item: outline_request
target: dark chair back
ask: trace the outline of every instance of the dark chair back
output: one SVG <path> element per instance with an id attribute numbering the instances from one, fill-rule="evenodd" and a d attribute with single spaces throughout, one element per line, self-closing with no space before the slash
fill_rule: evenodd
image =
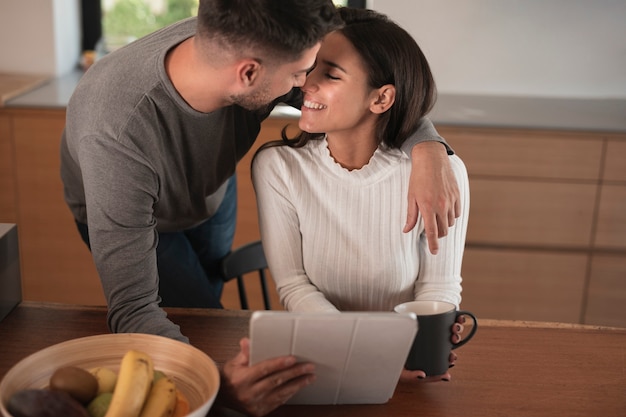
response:
<path id="1" fill-rule="evenodd" d="M 259 276 L 263 298 L 264 306 L 266 310 L 271 310 L 271 306 L 267 287 L 266 278 L 267 263 L 260 240 L 246 244 L 233 250 L 222 260 L 222 273 L 226 282 L 236 278 L 241 308 L 244 309 L 249 309 L 245 286 L 243 276 L 248 273 L 257 272 Z"/>

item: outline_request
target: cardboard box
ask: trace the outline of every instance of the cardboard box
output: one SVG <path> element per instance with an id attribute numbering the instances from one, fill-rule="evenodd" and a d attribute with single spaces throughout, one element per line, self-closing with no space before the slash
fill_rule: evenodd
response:
<path id="1" fill-rule="evenodd" d="M 17 226 L 13 224 L 0 223 L 0 321 L 6 317 L 16 305 L 20 303 L 22 298 L 18 241 Z"/>

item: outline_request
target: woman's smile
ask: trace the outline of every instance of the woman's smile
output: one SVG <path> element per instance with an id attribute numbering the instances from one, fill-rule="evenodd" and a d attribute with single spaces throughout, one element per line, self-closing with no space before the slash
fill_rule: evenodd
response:
<path id="1" fill-rule="evenodd" d="M 308 109 L 318 110 L 322 110 L 327 108 L 327 106 L 317 102 L 305 99 L 302 106 Z"/>

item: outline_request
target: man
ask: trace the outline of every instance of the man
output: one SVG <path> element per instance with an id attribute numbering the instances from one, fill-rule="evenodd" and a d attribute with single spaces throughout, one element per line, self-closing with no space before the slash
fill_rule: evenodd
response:
<path id="1" fill-rule="evenodd" d="M 188 342 L 177 325 L 168 320 L 162 306 L 199 307 L 221 307 L 219 300 L 223 284 L 218 272 L 219 261 L 229 252 L 234 232 L 236 206 L 235 165 L 254 143 L 262 122 L 279 101 L 298 107 L 301 103 L 300 87 L 314 64 L 321 37 L 341 24 L 331 0 L 251 1 L 201 0 L 197 18 L 187 19 L 156 32 L 105 57 L 86 72 L 69 103 L 61 147 L 61 174 L 65 189 L 65 197 L 85 241 L 90 246 L 108 304 L 108 324 L 113 332 L 139 332 L 157 334 Z M 247 367 L 247 342 L 242 340 L 241 353 L 224 367 L 224 392 L 245 412 L 260 416 L 270 411 L 311 381 L 311 365 L 295 363 L 294 357 L 281 358 L 252 367 Z M 422 178 L 442 178 L 431 183 L 414 182 L 412 188 L 423 195 L 410 194 L 408 229 L 416 222 L 418 205 L 432 232 L 431 250 L 436 250 L 436 236 L 446 234 L 448 225 L 454 222 L 458 193 L 442 144 L 434 142 L 417 145 L 411 151 Z M 416 137 L 441 141 L 430 123 L 426 121 Z"/>

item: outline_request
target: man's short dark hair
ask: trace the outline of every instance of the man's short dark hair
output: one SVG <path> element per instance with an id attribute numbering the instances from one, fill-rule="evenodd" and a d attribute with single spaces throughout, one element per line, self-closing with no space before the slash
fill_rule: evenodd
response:
<path id="1" fill-rule="evenodd" d="M 245 49 L 254 49 L 265 55 L 279 59 L 296 60 L 303 51 L 314 46 L 329 32 L 341 26 L 341 20 L 338 15 L 336 8 L 331 0 L 200 0 L 198 15 L 198 33 L 200 37 L 220 42 L 221 46 L 232 50 Z"/>

